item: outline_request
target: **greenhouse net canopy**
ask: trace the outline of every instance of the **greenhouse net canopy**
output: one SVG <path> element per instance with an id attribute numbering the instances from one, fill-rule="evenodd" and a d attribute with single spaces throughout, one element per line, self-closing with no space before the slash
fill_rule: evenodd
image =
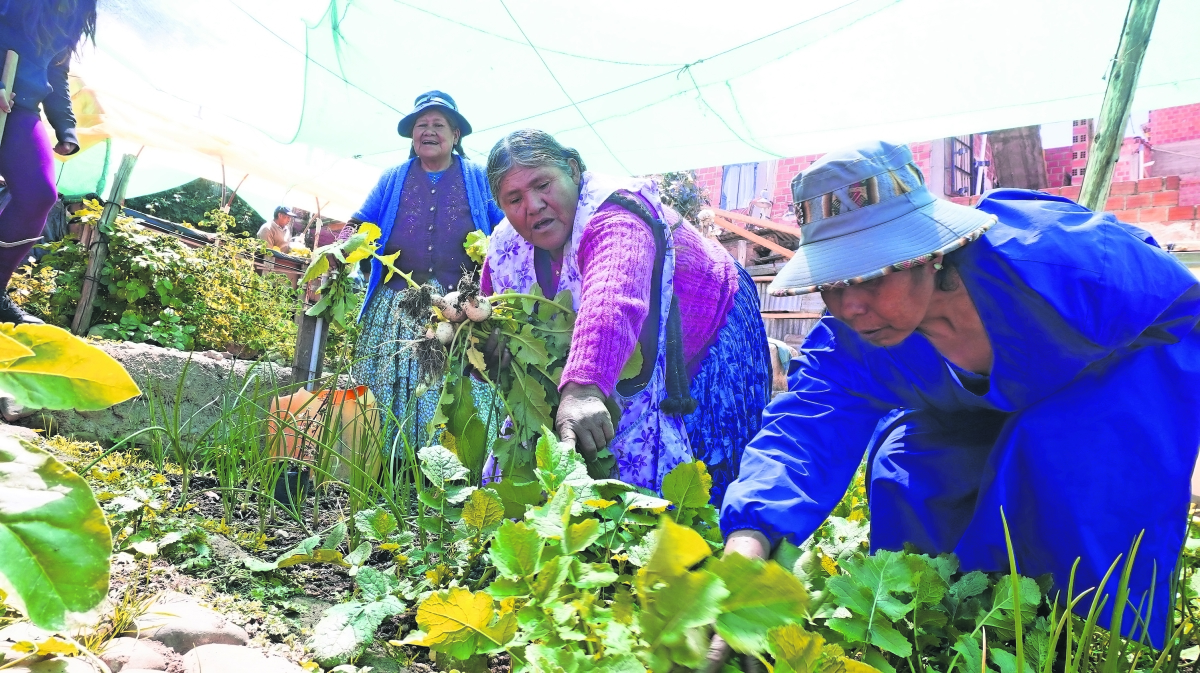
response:
<path id="1" fill-rule="evenodd" d="M 482 161 L 501 136 L 519 128 L 536 127 L 579 149 L 590 169 L 619 174 L 642 174 L 821 152 L 864 139 L 909 141 L 1097 115 L 1127 10 L 1128 0 L 804 0 L 550 2 L 542 0 L 100 0 L 96 44 L 84 46 L 73 67 L 74 94 L 86 151 L 62 165 L 60 192 L 93 192 L 110 180 L 119 152 L 141 152 L 127 195 L 150 194 L 202 176 L 235 186 L 261 214 L 280 202 L 343 217 L 357 208 L 384 168 L 407 160 L 410 145 L 395 129 L 418 93 L 437 88 L 452 95 L 475 131 L 463 140 L 467 156 Z M 1134 102 L 1139 110 L 1200 101 L 1200 1 L 1162 0 Z"/>

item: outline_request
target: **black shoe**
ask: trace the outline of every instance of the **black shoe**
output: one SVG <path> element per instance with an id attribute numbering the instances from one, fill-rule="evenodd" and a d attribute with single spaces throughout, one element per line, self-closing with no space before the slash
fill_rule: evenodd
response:
<path id="1" fill-rule="evenodd" d="M 7 293 L 0 293 L 0 323 L 27 324 L 45 324 L 43 320 L 25 311 L 15 303 Z"/>

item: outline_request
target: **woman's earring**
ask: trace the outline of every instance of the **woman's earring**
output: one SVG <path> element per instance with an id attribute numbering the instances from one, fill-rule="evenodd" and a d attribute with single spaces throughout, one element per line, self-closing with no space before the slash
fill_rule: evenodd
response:
<path id="1" fill-rule="evenodd" d="M 933 267 L 935 271 L 940 271 L 944 268 L 942 264 L 940 263 L 935 263 L 934 262 Z"/>

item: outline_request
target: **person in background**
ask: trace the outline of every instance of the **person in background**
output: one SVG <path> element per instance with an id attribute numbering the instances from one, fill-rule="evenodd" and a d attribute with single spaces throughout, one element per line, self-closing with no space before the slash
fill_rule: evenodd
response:
<path id="1" fill-rule="evenodd" d="M 13 197 L 0 215 L 0 286 L 6 289 L 13 273 L 24 261 L 42 234 L 47 216 L 58 198 L 51 152 L 68 157 L 79 150 L 68 86 L 68 72 L 71 55 L 85 37 L 95 40 L 96 0 L 5 0 L 0 6 L 0 61 L 9 49 L 20 56 L 13 91 L 0 91 L 0 107 L 8 116 L 0 146 L 0 171 Z M 43 323 L 18 307 L 5 292 L 0 292 L 0 322 L 19 323 Z M 55 132 L 57 143 L 52 143 L 41 117 L 42 109 Z"/>
<path id="2" fill-rule="evenodd" d="M 587 171 L 582 158 L 544 131 L 528 129 L 511 133 L 495 144 L 487 162 L 491 187 L 507 217 L 490 241 L 482 282 L 484 295 L 506 291 L 529 292 L 536 284 L 548 298 L 569 289 L 577 316 L 566 364 L 561 374 L 561 398 L 555 424 L 562 441 L 572 444 L 589 461 L 607 445 L 616 459 L 615 477 L 639 487 L 659 491 L 663 477 L 682 461 L 704 460 L 713 478 L 712 498 L 715 503 L 736 475 L 744 445 L 757 433 L 770 390 L 770 355 L 754 282 L 723 248 L 703 236 L 689 223 L 661 203 L 657 186 L 648 179 L 611 177 Z M 620 372 L 640 345 L 643 365 L 636 377 L 620 381 Z M 618 419 L 609 414 L 609 403 L 621 411 Z M 497 362 L 495 346 L 486 349 Z"/>
<path id="3" fill-rule="evenodd" d="M 412 140 L 409 160 L 386 171 L 349 224 L 374 223 L 381 228 L 382 255 L 401 251 L 395 266 L 419 284 L 430 284 L 439 295 L 454 289 L 465 272 L 479 269 L 463 250 L 466 236 L 477 229 L 487 234 L 504 216 L 492 199 L 483 166 L 464 158 L 461 140 L 473 130 L 451 97 L 443 92 L 433 90 L 416 97 L 413 110 L 398 123 L 398 135 Z M 380 404 L 392 412 L 385 415 L 387 445 L 394 451 L 401 426 L 405 429 L 404 440 L 412 450 L 425 446 L 430 438 L 426 430 L 439 400 L 438 385 L 430 386 L 427 394 L 416 395 L 420 383 L 419 368 L 407 344 L 424 337 L 427 316 L 411 317 L 402 309 L 408 282 L 397 274 L 384 283 L 382 264 L 376 260 L 372 264 L 366 299 L 359 317 L 362 332 L 354 351 L 353 377 L 372 390 Z M 474 387 L 476 408 L 483 411 L 495 404 L 493 393 L 481 382 Z M 496 426 L 488 430 L 494 438 Z"/>
<path id="4" fill-rule="evenodd" d="M 283 206 L 279 206 L 274 210 L 273 221 L 264 223 L 258 231 L 257 238 L 266 242 L 268 248 L 276 249 L 284 253 L 290 252 L 290 243 L 292 236 L 292 229 L 291 225 L 293 214 L 289 209 Z"/>
<path id="5" fill-rule="evenodd" d="M 306 236 L 306 240 L 312 250 L 341 241 L 349 239 L 356 231 L 354 227 L 348 226 L 346 222 L 338 220 L 331 220 L 322 224 L 319 233 L 316 234 L 317 240 L 313 241 L 313 235 L 311 232 L 316 230 L 316 225 L 311 226 Z"/>

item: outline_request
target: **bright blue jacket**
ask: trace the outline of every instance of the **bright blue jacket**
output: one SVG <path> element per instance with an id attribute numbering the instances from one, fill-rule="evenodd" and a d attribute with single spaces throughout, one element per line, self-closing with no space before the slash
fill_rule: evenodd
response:
<path id="1" fill-rule="evenodd" d="M 984 236 L 954 253 L 961 278 L 979 313 L 995 355 L 986 393 L 977 396 L 963 387 L 958 374 L 924 336 L 916 333 L 892 348 L 875 347 L 829 315 L 810 333 L 791 372 L 788 389 L 765 410 L 761 432 L 745 449 L 739 476 L 722 501 L 721 530 L 759 530 L 774 544 L 785 538 L 799 545 L 817 529 L 839 501 L 869 447 L 873 549 L 926 541 L 927 553 L 955 552 L 966 569 L 1008 570 L 1000 507 L 1004 506 L 1022 575 L 1051 573 L 1064 592 L 1074 559 L 1083 557 L 1074 582 L 1077 591 L 1096 586 L 1111 562 L 1144 530 L 1130 585 L 1134 606 L 1156 578 L 1151 639 L 1160 644 L 1171 605 L 1170 578 L 1184 540 L 1190 476 L 1200 442 L 1200 282 L 1141 230 L 1088 210 L 1066 199 L 1022 190 L 996 190 L 977 206 L 999 220 Z M 896 410 L 918 410 L 925 418 L 964 429 L 950 436 L 909 431 L 900 453 L 881 447 L 877 427 Z M 964 461 L 971 433 L 998 418 L 1001 426 L 986 438 L 981 458 Z"/>
<path id="2" fill-rule="evenodd" d="M 411 166 L 419 159 L 413 158 L 404 163 L 386 170 L 367 197 L 363 205 L 352 217 L 358 220 L 377 224 L 381 230 L 380 245 L 386 243 L 394 226 L 405 181 Z M 470 210 L 476 229 L 490 235 L 493 227 L 503 219 L 504 215 L 492 197 L 486 175 L 486 170 L 482 165 L 460 157 Z M 383 267 L 379 261 L 372 259 L 372 270 L 366 297 L 359 315 L 360 319 L 369 305 L 383 277 Z M 456 245 L 463 245 L 460 240 Z"/>

